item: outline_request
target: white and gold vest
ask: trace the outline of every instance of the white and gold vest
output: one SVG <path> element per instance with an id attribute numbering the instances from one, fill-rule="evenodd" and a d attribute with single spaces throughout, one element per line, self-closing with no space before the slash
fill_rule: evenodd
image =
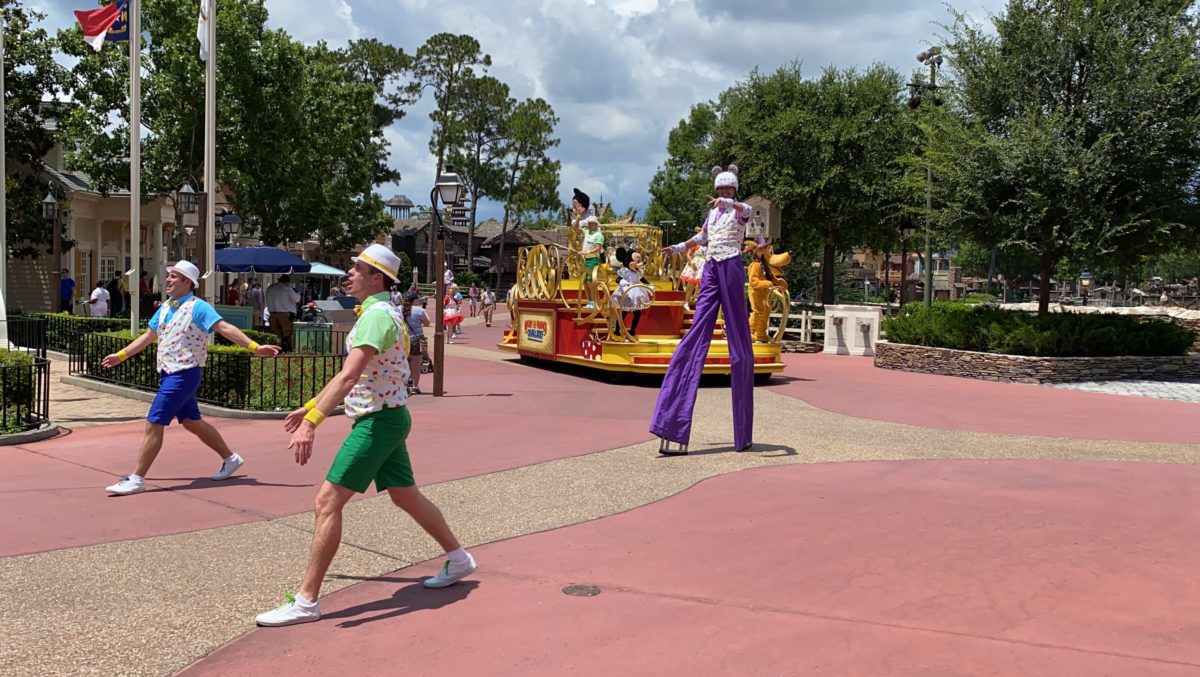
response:
<path id="1" fill-rule="evenodd" d="M 175 373 L 196 367 L 203 367 L 206 363 L 209 334 L 193 323 L 193 307 L 198 299 L 193 296 L 181 304 L 168 321 L 162 320 L 158 325 L 157 368 L 159 372 Z M 162 316 L 167 317 L 165 307 Z"/>

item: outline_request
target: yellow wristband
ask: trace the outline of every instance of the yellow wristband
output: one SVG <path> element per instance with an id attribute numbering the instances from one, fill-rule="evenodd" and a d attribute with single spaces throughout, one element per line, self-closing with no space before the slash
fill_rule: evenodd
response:
<path id="1" fill-rule="evenodd" d="M 304 404 L 305 408 L 309 410 L 315 409 L 317 405 L 317 399 L 318 398 L 314 397 Z"/>
<path id="2" fill-rule="evenodd" d="M 117 352 L 117 355 L 122 362 L 128 359 L 128 355 L 125 349 L 122 349 Z"/>
<path id="3" fill-rule="evenodd" d="M 315 409 L 312 409 L 305 415 L 304 420 L 308 421 L 316 427 L 320 425 L 326 418 L 326 415 L 319 410 Z"/>
<path id="4" fill-rule="evenodd" d="M 252 340 L 246 347 L 249 352 L 254 353 L 259 348 L 259 344 L 257 342 Z"/>

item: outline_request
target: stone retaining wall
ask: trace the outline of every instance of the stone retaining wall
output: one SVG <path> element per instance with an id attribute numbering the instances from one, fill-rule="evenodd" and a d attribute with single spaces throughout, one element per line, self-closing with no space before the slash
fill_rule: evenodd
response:
<path id="1" fill-rule="evenodd" d="M 876 345 L 875 366 L 898 370 L 1006 382 L 1029 383 L 1051 383 L 1139 379 L 1169 381 L 1200 380 L 1200 355 L 1153 357 L 1136 356 L 1059 358 L 1015 356 L 892 343 L 881 341 Z"/>

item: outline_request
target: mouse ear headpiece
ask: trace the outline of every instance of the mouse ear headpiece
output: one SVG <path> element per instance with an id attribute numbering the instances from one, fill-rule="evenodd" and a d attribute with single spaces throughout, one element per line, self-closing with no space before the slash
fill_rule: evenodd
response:
<path id="1" fill-rule="evenodd" d="M 714 188 L 728 187 L 738 188 L 738 181 L 737 174 L 739 170 L 736 165 L 730 164 L 726 170 L 720 172 L 720 167 L 714 167 L 712 171 L 714 178 Z"/>

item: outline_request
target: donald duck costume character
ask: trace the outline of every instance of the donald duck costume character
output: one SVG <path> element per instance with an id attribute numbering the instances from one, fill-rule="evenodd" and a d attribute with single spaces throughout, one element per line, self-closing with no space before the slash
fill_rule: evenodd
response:
<path id="1" fill-rule="evenodd" d="M 662 249 L 664 255 L 680 253 L 695 245 L 706 244 L 708 258 L 703 271 L 691 328 L 677 346 L 669 364 L 651 421 L 650 432 L 660 437 L 660 453 L 664 455 L 686 455 L 697 390 L 719 310 L 723 310 L 730 357 L 735 450 L 740 451 L 751 448 L 753 425 L 753 356 L 745 294 L 746 280 L 741 255 L 746 226 L 752 211 L 749 205 L 733 200 L 738 186 L 738 166 L 730 164 L 723 172 L 720 167 L 712 167 L 717 196 L 710 199 L 711 207 L 701 231 L 687 241 Z"/>

